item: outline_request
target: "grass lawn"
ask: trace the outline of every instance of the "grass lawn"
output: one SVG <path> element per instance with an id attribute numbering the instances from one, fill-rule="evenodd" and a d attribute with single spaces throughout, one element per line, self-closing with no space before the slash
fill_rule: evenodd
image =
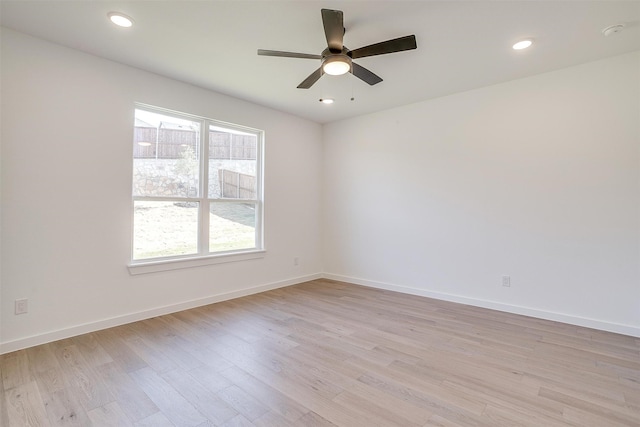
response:
<path id="1" fill-rule="evenodd" d="M 134 216 L 135 225 L 134 240 L 134 259 L 142 259 L 191 254 L 197 253 L 198 215 L 198 209 L 196 205 L 179 205 L 173 202 L 141 201 L 135 203 Z M 252 205 L 234 203 L 213 204 L 209 214 L 210 230 L 209 248 L 211 252 L 255 248 L 255 212 Z"/>

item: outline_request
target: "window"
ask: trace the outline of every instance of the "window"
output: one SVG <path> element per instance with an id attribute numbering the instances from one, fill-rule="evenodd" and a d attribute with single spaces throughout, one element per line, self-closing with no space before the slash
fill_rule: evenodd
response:
<path id="1" fill-rule="evenodd" d="M 263 132 L 212 120 L 145 106 L 138 106 L 135 111 L 133 151 L 133 227 L 132 264 L 151 261 L 174 260 L 243 253 L 262 249 L 262 175 L 261 164 Z"/>

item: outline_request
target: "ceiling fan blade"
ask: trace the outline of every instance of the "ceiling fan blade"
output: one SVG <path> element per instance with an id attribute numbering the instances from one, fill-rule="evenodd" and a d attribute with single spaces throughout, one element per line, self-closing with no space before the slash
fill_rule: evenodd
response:
<path id="1" fill-rule="evenodd" d="M 280 51 L 268 50 L 258 49 L 257 54 L 263 56 L 287 57 L 293 58 L 312 59 L 322 59 L 321 55 L 307 54 L 303 53 L 299 53 Z"/>
<path id="2" fill-rule="evenodd" d="M 350 56 L 354 59 L 378 55 L 416 49 L 417 47 L 415 35 L 411 35 L 374 44 L 356 49 L 350 52 Z"/>
<path id="3" fill-rule="evenodd" d="M 297 86 L 297 88 L 302 89 L 308 89 L 318 80 L 319 80 L 323 73 L 321 68 L 319 68 L 310 75 L 302 82 Z"/>
<path id="4" fill-rule="evenodd" d="M 343 46 L 343 38 L 345 30 L 343 23 L 343 12 L 338 10 L 323 9 L 321 10 L 324 29 L 327 42 L 329 49 L 332 53 L 338 53 L 342 52 Z"/>
<path id="5" fill-rule="evenodd" d="M 352 63 L 352 74 L 359 78 L 370 85 L 374 85 L 384 80 L 367 69 L 355 63 Z"/>

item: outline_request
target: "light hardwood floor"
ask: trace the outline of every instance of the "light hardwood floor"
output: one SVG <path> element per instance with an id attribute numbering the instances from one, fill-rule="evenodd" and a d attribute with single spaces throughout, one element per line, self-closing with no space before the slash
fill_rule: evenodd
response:
<path id="1" fill-rule="evenodd" d="M 341 426 L 640 426 L 640 339 L 516 315 L 325 280 L 316 281 L 125 325 L 0 356 L 2 402 L 0 424 L 4 426 L 89 425 L 104 426 Z"/>

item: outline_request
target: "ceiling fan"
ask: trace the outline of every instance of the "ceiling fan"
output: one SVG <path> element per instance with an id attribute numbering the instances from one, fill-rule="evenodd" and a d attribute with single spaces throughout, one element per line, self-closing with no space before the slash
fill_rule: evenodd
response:
<path id="1" fill-rule="evenodd" d="M 340 75 L 349 72 L 370 85 L 375 85 L 383 80 L 379 76 L 352 61 L 354 59 L 415 49 L 417 48 L 415 35 L 406 36 L 374 44 L 353 50 L 349 49 L 343 45 L 343 38 L 345 31 L 343 23 L 343 12 L 338 10 L 322 9 L 321 11 L 324 30 L 328 46 L 320 55 L 279 51 L 258 49 L 258 55 L 321 60 L 321 66 L 296 87 L 304 90 L 310 88 L 324 73 L 332 75 Z"/>

